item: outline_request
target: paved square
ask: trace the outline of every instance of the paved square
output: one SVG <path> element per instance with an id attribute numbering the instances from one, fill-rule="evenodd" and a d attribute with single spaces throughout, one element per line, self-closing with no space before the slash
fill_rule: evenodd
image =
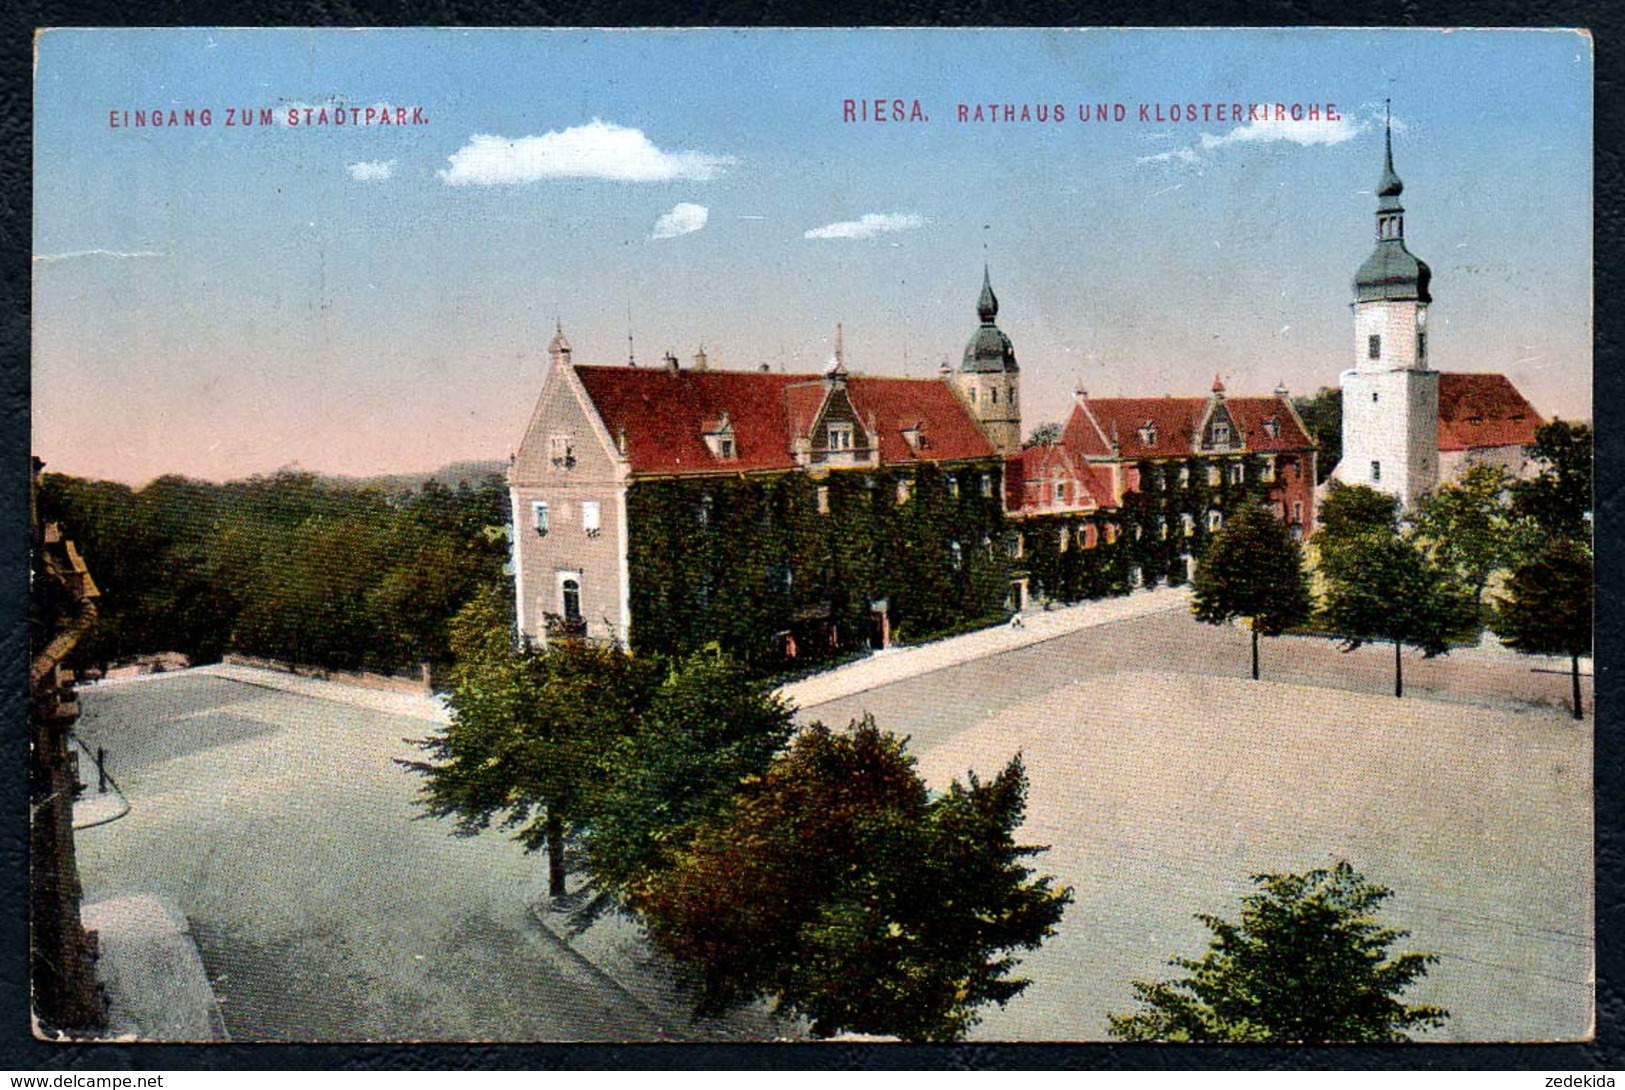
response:
<path id="1" fill-rule="evenodd" d="M 1170 955 L 1200 957 L 1209 936 L 1195 912 L 1235 917 L 1251 872 L 1310 869 L 1343 858 L 1395 892 L 1384 919 L 1414 932 L 1405 947 L 1441 955 L 1410 1000 L 1445 1004 L 1453 1016 L 1430 1040 L 1546 1040 L 1585 1037 L 1591 1023 L 1592 913 L 1591 720 L 1573 722 L 1562 706 L 1568 679 L 1530 672 L 1528 660 L 1477 651 L 1427 663 L 1407 653 L 1407 698 L 1391 697 L 1392 648 L 1366 648 L 1344 655 L 1325 640 L 1264 641 L 1264 682 L 1247 680 L 1246 633 L 1204 626 L 1176 612 L 1096 628 L 807 709 L 801 717 L 839 724 L 868 709 L 883 727 L 911 735 L 924 773 L 936 788 L 971 769 L 987 777 L 1020 750 L 1031 778 L 1025 840 L 1053 846 L 1035 863 L 1077 891 L 1058 934 L 1025 958 L 1020 971 L 1035 983 L 1005 1010 L 991 1009 L 973 1039 L 1103 1039 L 1107 1013 L 1134 1010 L 1129 980 L 1173 978 Z"/>

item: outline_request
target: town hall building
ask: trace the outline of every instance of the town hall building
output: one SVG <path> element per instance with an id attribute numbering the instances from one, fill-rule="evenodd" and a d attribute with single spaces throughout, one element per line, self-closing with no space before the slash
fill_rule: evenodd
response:
<path id="1" fill-rule="evenodd" d="M 686 367 L 669 353 L 658 367 L 578 365 L 561 327 L 549 346 L 550 364 L 536 408 L 509 471 L 517 625 L 523 637 L 539 644 L 556 635 L 618 641 L 637 650 L 682 653 L 715 644 L 753 663 L 771 665 L 987 625 L 1038 603 L 1079 601 L 1161 582 L 1184 583 L 1231 512 L 1244 503 L 1262 503 L 1301 541 L 1315 532 L 1317 449 L 1284 387 L 1267 396 L 1233 396 L 1216 376 L 1206 397 L 1100 397 L 1079 390 L 1058 439 L 1024 447 L 1017 350 L 998 324 L 999 304 L 985 267 L 975 326 L 959 364 L 930 379 L 880 377 L 849 371 L 838 325 L 834 365 L 821 374 L 712 369 L 703 348 Z M 1432 371 L 1428 338 L 1431 270 L 1407 249 L 1390 133 L 1378 193 L 1377 246 L 1355 277 L 1356 365 L 1342 374 L 1343 452 L 1336 479 L 1383 489 L 1409 503 L 1478 462 L 1520 471 L 1541 418 L 1504 375 Z"/>

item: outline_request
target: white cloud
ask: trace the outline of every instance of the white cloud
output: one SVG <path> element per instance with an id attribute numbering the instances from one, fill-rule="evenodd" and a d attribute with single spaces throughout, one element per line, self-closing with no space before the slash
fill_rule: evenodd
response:
<path id="1" fill-rule="evenodd" d="M 370 181 L 389 180 L 392 176 L 396 160 L 385 161 L 363 161 L 347 164 L 346 169 L 352 178 L 357 181 Z"/>
<path id="2" fill-rule="evenodd" d="M 1200 134 L 1200 146 L 1207 150 L 1239 143 L 1267 143 L 1284 141 L 1306 146 L 1339 144 L 1355 138 L 1365 126 L 1348 115 L 1343 115 L 1337 120 L 1258 120 L 1236 127 L 1224 135 Z"/>
<path id="3" fill-rule="evenodd" d="M 159 251 L 119 251 L 104 249 L 91 249 L 51 254 L 36 254 L 31 258 L 34 263 L 46 264 L 84 258 L 133 259 L 168 257 L 168 253 Z"/>
<path id="4" fill-rule="evenodd" d="M 924 218 L 914 214 L 881 214 L 872 213 L 864 215 L 857 220 L 837 222 L 804 231 L 804 239 L 869 239 L 881 234 L 916 229 L 924 225 Z"/>
<path id="5" fill-rule="evenodd" d="M 1201 161 L 1201 156 L 1194 148 L 1177 148 L 1146 156 L 1137 157 L 1136 161 L 1142 163 L 1175 161 L 1193 163 Z"/>
<path id="6" fill-rule="evenodd" d="M 1205 163 L 1212 153 L 1224 147 L 1285 142 L 1304 147 L 1337 145 L 1352 139 L 1366 130 L 1367 122 L 1346 114 L 1335 120 L 1258 120 L 1237 126 L 1222 134 L 1200 133 L 1196 145 L 1171 149 L 1135 158 L 1138 163 L 1171 163 L 1194 165 Z"/>
<path id="7" fill-rule="evenodd" d="M 491 185 L 527 183 L 547 178 L 591 178 L 625 182 L 706 181 L 714 179 L 735 161 L 730 157 L 687 151 L 665 151 L 655 146 L 640 130 L 594 119 L 586 125 L 515 139 L 480 133 L 448 158 L 450 166 L 437 172 L 448 185 Z"/>
<path id="8" fill-rule="evenodd" d="M 669 239 L 696 232 L 704 228 L 708 221 L 709 213 L 706 207 L 691 203 L 677 203 L 672 209 L 658 218 L 650 235 L 651 239 Z"/>

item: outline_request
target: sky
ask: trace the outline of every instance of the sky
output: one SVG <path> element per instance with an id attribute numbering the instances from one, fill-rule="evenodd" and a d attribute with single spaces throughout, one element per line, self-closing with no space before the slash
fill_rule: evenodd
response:
<path id="1" fill-rule="evenodd" d="M 1077 387 L 1099 396 L 1204 395 L 1217 373 L 1234 394 L 1333 387 L 1354 358 L 1351 277 L 1372 248 L 1386 98 L 1411 250 L 1434 268 L 1430 355 L 1439 370 L 1506 372 L 1544 415 L 1591 419 L 1592 46 L 1585 34 L 1562 31 L 737 31 L 201 30 L 50 30 L 36 41 L 33 392 L 34 451 L 56 471 L 140 483 L 167 472 L 223 481 L 288 466 L 353 475 L 426 470 L 460 459 L 503 459 L 517 447 L 546 372 L 547 344 L 559 322 L 583 364 L 638 362 L 706 350 L 713 367 L 819 371 L 830 361 L 838 322 L 852 371 L 924 377 L 961 358 L 986 264 L 1020 363 L 1025 426 L 1064 418 Z M 1320 104 L 1317 120 L 1230 118 L 1217 104 Z M 137 126 L 137 112 L 175 110 L 179 126 Z M 888 120 L 867 122 L 856 101 L 880 99 Z"/>

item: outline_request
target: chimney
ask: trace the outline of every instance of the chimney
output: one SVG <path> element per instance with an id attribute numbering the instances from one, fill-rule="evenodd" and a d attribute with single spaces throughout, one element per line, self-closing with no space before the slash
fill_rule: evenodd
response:
<path id="1" fill-rule="evenodd" d="M 708 370 L 708 359 L 703 343 L 699 348 L 694 357 L 694 369 L 701 372 Z"/>
<path id="2" fill-rule="evenodd" d="M 663 357 L 665 367 L 668 372 L 675 373 L 679 370 L 679 362 L 676 356 L 672 352 L 668 350 Z"/>
<path id="3" fill-rule="evenodd" d="M 764 362 L 759 364 L 759 371 L 763 373 L 768 373 L 770 369 L 769 363 Z"/>

